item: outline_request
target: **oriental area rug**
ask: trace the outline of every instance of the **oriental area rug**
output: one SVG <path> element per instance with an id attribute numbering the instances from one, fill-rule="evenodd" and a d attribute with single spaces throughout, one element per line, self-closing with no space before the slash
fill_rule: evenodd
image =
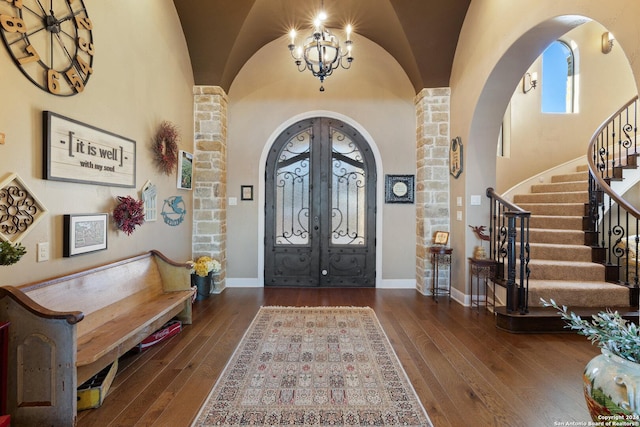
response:
<path id="1" fill-rule="evenodd" d="M 432 426 L 428 416 L 419 400 L 373 310 L 367 307 L 321 307 L 309 308 L 287 307 L 262 307 L 251 324 L 200 411 L 193 426 L 239 426 L 256 425 L 281 426 Z"/>

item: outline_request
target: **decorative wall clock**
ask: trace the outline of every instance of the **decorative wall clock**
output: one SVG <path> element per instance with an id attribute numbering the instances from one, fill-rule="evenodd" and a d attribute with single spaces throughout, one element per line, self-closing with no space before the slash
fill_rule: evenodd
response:
<path id="1" fill-rule="evenodd" d="M 92 31 L 93 25 L 87 14 L 86 8 L 82 0 L 6 0 L 0 2 L 0 32 L 5 45 L 16 64 L 27 78 L 40 88 L 50 93 L 61 96 L 70 96 L 83 91 L 93 71 L 93 57 L 95 52 Z"/>
<path id="2" fill-rule="evenodd" d="M 385 203 L 414 203 L 414 182 L 415 180 L 414 175 L 385 175 Z"/>

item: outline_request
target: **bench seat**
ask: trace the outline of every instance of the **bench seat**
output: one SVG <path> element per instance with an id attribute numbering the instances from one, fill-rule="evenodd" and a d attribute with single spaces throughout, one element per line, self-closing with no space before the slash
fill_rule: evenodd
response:
<path id="1" fill-rule="evenodd" d="M 0 286 L 0 322 L 8 320 L 12 324 L 9 334 L 8 411 L 14 426 L 49 425 L 73 426 L 77 419 L 77 387 L 106 367 L 176 316 L 186 325 L 191 324 L 191 301 L 193 294 L 190 281 L 191 264 L 173 262 L 157 251 L 150 252 L 101 266 L 40 282 L 19 286 Z"/>
<path id="2" fill-rule="evenodd" d="M 78 336 L 77 341 L 77 356 L 76 365 L 78 369 L 78 384 L 81 384 L 93 376 L 95 369 L 91 366 L 106 356 L 111 361 L 121 356 L 157 330 L 165 323 L 167 318 L 173 318 L 184 309 L 184 301 L 190 299 L 193 293 L 189 290 L 154 295 L 150 297 L 144 292 L 140 292 L 124 300 L 101 309 L 108 312 L 118 311 L 119 315 L 94 329 Z M 99 312 L 86 316 L 84 320 L 90 320 L 91 316 L 101 315 Z M 141 329 L 140 325 L 148 325 Z"/>

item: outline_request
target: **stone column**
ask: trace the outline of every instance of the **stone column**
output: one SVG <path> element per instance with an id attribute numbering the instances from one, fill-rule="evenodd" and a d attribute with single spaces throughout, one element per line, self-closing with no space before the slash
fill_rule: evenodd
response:
<path id="1" fill-rule="evenodd" d="M 192 258 L 207 255 L 220 261 L 222 269 L 219 275 L 215 277 L 215 293 L 219 293 L 225 288 L 226 268 L 226 206 L 227 122 L 228 98 L 223 89 L 216 86 L 194 86 L 194 152 L 193 221 Z"/>
<path id="2" fill-rule="evenodd" d="M 450 131 L 450 88 L 433 88 L 423 90 L 414 98 L 417 119 L 416 128 L 417 153 L 416 200 L 416 277 L 417 289 L 425 295 L 431 291 L 433 272 L 430 255 L 427 249 L 432 243 L 434 231 L 450 231 L 449 184 L 449 168 L 448 163 Z M 440 268 L 440 280 L 448 280 L 450 271 L 446 268 Z"/>

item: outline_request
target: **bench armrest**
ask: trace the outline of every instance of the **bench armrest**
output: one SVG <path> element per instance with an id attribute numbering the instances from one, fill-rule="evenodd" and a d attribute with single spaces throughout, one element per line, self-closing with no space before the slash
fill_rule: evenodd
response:
<path id="1" fill-rule="evenodd" d="M 164 292 L 191 290 L 191 281 L 190 277 L 191 265 L 190 263 L 179 263 L 172 260 L 165 256 L 157 250 L 152 250 L 151 252 L 156 258 L 157 263 L 162 279 Z"/>
<path id="2" fill-rule="evenodd" d="M 69 324 L 73 325 L 79 322 L 84 318 L 84 314 L 79 311 L 63 312 L 50 310 L 36 302 L 19 289 L 13 286 L 2 286 L 0 289 L 0 299 L 7 297 L 12 299 L 26 310 L 39 317 L 47 319 L 65 319 Z"/>

